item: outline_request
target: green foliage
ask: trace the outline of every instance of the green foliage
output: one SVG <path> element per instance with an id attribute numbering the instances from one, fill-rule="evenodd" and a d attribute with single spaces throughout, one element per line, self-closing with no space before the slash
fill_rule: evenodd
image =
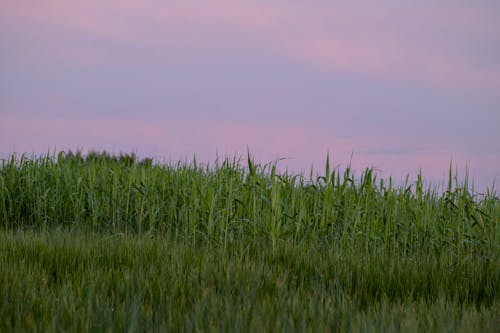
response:
<path id="1" fill-rule="evenodd" d="M 450 172 L 449 188 L 441 195 L 424 188 L 421 174 L 414 183 L 396 189 L 390 181 L 378 180 L 371 169 L 365 170 L 357 180 L 349 167 L 342 174 L 337 170 L 331 170 L 327 159 L 325 175 L 309 181 L 301 175 L 278 174 L 275 164 L 257 165 L 248 157 L 248 169 L 243 168 L 236 159 L 223 161 L 212 167 L 193 164 L 158 165 L 147 159 L 140 161 L 133 155 L 110 156 L 106 153 L 91 152 L 85 157 L 78 153 L 68 152 L 52 157 L 33 159 L 12 157 L 0 167 L 0 226 L 7 228 L 34 227 L 76 226 L 97 231 L 152 233 L 159 232 L 224 244 L 242 239 L 263 236 L 276 242 L 289 238 L 297 240 L 318 237 L 348 243 L 382 244 L 387 249 L 413 251 L 423 247 L 435 250 L 451 246 L 457 251 L 471 247 L 479 251 L 489 247 L 498 247 L 500 206 L 498 198 L 493 191 L 479 198 L 468 191 L 467 182 L 452 184 L 453 177 Z"/>
<path id="2" fill-rule="evenodd" d="M 160 331 L 169 330 L 206 331 L 387 331 L 495 331 L 500 319 L 498 288 L 500 281 L 500 200 L 492 189 L 482 196 L 470 191 L 467 176 L 462 182 L 450 171 L 448 186 L 443 193 L 424 188 L 422 175 L 400 187 L 377 177 L 370 168 L 357 177 L 349 167 L 343 172 L 331 168 L 328 157 L 324 175 L 316 178 L 277 172 L 276 164 L 257 165 L 249 154 L 245 168 L 237 158 L 216 162 L 215 166 L 203 166 L 196 162 L 163 165 L 131 155 L 112 156 L 105 152 L 77 153 L 68 152 L 39 158 L 12 157 L 2 162 L 0 169 L 0 331 Z"/>
<path id="3" fill-rule="evenodd" d="M 495 332 L 500 316 L 500 301 L 496 289 L 500 282 L 498 256 L 476 257 L 470 254 L 459 259 L 451 253 L 403 255 L 386 251 L 363 252 L 363 250 L 325 242 L 296 242 L 289 240 L 278 243 L 272 252 L 269 240 L 230 244 L 226 249 L 205 243 L 197 246 L 163 236 L 113 234 L 50 230 L 45 232 L 15 231 L 0 231 L 0 286 L 0 331 L 252 331 L 464 331 Z"/>

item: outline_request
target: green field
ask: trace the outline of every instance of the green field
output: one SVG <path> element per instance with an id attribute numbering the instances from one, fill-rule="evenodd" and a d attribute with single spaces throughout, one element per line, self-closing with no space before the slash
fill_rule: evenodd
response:
<path id="1" fill-rule="evenodd" d="M 93 331 L 218 331 L 278 332 L 283 331 L 410 331 L 497 332 L 500 323 L 500 199 L 492 189 L 480 195 L 470 191 L 467 176 L 460 180 L 451 171 L 445 188 L 441 191 L 426 188 L 421 175 L 403 185 L 380 179 L 369 168 L 357 176 L 348 168 L 342 171 L 330 168 L 328 160 L 321 178 L 277 172 L 275 164 L 257 165 L 249 158 L 243 163 L 236 159 L 226 159 L 208 167 L 194 162 L 164 165 L 130 155 L 113 156 L 106 153 L 61 153 L 56 156 L 34 158 L 12 157 L 2 162 L 0 172 L 0 331 Z"/>

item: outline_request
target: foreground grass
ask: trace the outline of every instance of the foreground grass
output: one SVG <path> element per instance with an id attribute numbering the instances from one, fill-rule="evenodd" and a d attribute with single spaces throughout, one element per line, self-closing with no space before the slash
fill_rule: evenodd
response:
<path id="1" fill-rule="evenodd" d="M 498 266 L 486 258 L 456 258 L 452 256 L 428 254 L 406 255 L 384 252 L 364 253 L 330 244 L 282 242 L 273 252 L 270 243 L 252 243 L 225 249 L 204 245 L 198 247 L 161 237 L 93 234 L 67 231 L 33 232 L 20 231 L 8 232 L 0 232 L 1 299 L 0 314 L 2 331 L 107 331 L 192 330 L 229 331 L 352 331 L 433 331 L 494 332 L 500 322 L 500 301 L 495 290 L 500 282 Z"/>
<path id="2" fill-rule="evenodd" d="M 149 160 L 139 161 L 132 155 L 116 157 L 100 152 L 84 157 L 79 154 L 64 154 L 36 159 L 13 158 L 3 162 L 0 171 L 0 331 L 221 331 L 495 331 L 500 325 L 500 201 L 492 190 L 481 196 L 470 192 L 467 177 L 461 182 L 450 173 L 447 189 L 441 193 L 424 188 L 421 175 L 413 182 L 397 188 L 389 181 L 377 180 L 371 169 L 356 178 L 349 169 L 342 174 L 326 165 L 324 176 L 307 180 L 301 175 L 278 174 L 274 165 L 258 166 L 249 159 L 246 166 L 227 160 L 211 168 L 195 164 L 155 165 Z"/>

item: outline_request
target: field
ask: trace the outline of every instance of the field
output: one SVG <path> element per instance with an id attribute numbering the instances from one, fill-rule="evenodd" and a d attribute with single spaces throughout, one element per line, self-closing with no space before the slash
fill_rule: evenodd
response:
<path id="1" fill-rule="evenodd" d="M 341 172 L 330 167 L 328 159 L 322 177 L 278 173 L 275 164 L 255 165 L 250 157 L 243 163 L 237 159 L 226 159 L 210 167 L 195 162 L 165 165 L 127 155 L 113 156 L 103 152 L 84 155 L 70 152 L 36 158 L 12 157 L 1 163 L 0 174 L 0 331 L 240 331 L 257 332 L 301 331 L 406 331 L 497 332 L 500 322 L 500 200 L 493 189 L 481 195 L 471 192 L 467 177 L 461 180 L 450 171 L 447 187 L 441 191 L 425 187 L 422 175 L 398 187 L 390 180 L 378 179 L 370 168 L 356 176 L 349 167 Z"/>

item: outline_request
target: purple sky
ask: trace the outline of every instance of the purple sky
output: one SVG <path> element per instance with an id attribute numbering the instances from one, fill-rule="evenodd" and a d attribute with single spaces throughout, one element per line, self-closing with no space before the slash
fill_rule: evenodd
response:
<path id="1" fill-rule="evenodd" d="M 369 165 L 381 170 L 382 176 L 401 178 L 408 173 L 415 175 L 421 167 L 425 178 L 443 180 L 451 159 L 462 172 L 468 165 L 479 189 L 483 189 L 500 176 L 500 2 L 496 0 L 455 0 L 406 2 L 398 0 L 368 1 L 227 0 L 173 1 L 146 0 L 96 1 L 5 0 L 0 3 L 0 157 L 15 152 L 45 153 L 50 149 L 104 149 L 116 152 L 136 151 L 139 155 L 176 160 L 197 155 L 201 160 L 210 161 L 217 155 L 245 155 L 248 146 L 258 161 L 266 162 L 283 157 L 288 158 L 278 164 L 295 172 L 306 171 L 313 165 L 322 168 L 328 150 L 336 165 L 346 166 L 353 152 L 352 164 L 358 170 Z"/>

